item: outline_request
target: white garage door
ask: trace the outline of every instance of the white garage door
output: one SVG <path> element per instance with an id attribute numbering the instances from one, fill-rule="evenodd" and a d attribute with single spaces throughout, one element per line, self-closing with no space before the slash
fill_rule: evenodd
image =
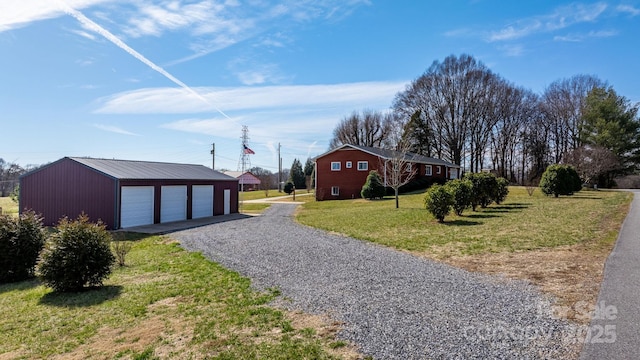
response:
<path id="1" fill-rule="evenodd" d="M 193 219 L 213 216 L 214 202 L 213 203 L 214 189 L 214 185 L 194 185 L 192 188 L 192 217 Z"/>
<path id="2" fill-rule="evenodd" d="M 126 228 L 136 226 L 153 224 L 154 220 L 154 186 L 123 186 L 121 189 L 121 228 Z"/>
<path id="3" fill-rule="evenodd" d="M 160 222 L 163 223 L 175 221 L 186 220 L 187 210 L 187 186 L 161 186 L 161 207 Z"/>

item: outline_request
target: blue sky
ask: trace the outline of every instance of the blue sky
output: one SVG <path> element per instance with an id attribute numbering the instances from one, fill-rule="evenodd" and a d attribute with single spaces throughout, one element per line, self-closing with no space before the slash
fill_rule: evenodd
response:
<path id="1" fill-rule="evenodd" d="M 511 82 L 541 93 L 551 82 L 578 74 L 596 75 L 633 102 L 640 101 L 640 39 L 640 0 L 595 2 L 469 0 L 465 1 L 351 0 L 169 0 L 109 0 L 0 0 L 0 158 L 23 165 L 49 163 L 67 155 L 201 164 L 211 166 L 210 144 L 216 143 L 216 167 L 236 170 L 241 152 L 241 125 L 248 125 L 252 165 L 277 170 L 277 144 L 282 144 L 283 167 L 288 168 L 295 157 L 303 161 L 326 151 L 336 124 L 353 110 L 388 110 L 396 93 L 421 74 L 436 60 L 441 61 L 448 55 L 470 54 Z"/>

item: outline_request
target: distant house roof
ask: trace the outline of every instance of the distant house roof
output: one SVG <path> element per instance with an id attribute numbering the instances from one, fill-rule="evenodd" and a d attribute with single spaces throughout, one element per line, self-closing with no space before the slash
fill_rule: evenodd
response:
<path id="1" fill-rule="evenodd" d="M 317 158 L 323 157 L 336 151 L 348 148 L 356 149 L 379 157 L 386 160 L 402 156 L 407 161 L 415 163 L 421 163 L 431 165 L 441 165 L 453 168 L 460 168 L 460 166 L 444 160 L 425 156 L 409 152 L 402 153 L 398 151 L 386 149 L 348 144 L 344 144 L 321 155 L 317 156 Z"/>
<path id="2" fill-rule="evenodd" d="M 254 175 L 250 172 L 249 171 L 245 171 L 244 173 L 240 171 L 225 171 L 224 174 L 233 177 L 237 179 L 244 184 L 253 185 L 257 185 L 261 184 L 261 181 Z"/>
<path id="3" fill-rule="evenodd" d="M 139 179 L 168 180 L 235 180 L 235 179 L 220 172 L 211 169 L 202 165 L 139 161 L 88 158 L 84 157 L 69 157 L 65 158 L 79 163 L 111 177 L 118 179 L 135 180 Z"/>

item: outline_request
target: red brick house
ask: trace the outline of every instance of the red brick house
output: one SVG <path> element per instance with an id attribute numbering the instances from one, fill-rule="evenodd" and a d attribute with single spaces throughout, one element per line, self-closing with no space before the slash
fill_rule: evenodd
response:
<path id="1" fill-rule="evenodd" d="M 375 170 L 379 172 L 386 186 L 387 185 L 384 166 L 396 157 L 398 153 L 392 150 L 346 144 L 316 157 L 315 162 L 315 168 L 316 200 L 349 199 L 360 197 L 360 192 L 370 171 Z M 414 178 L 427 178 L 435 180 L 458 179 L 460 166 L 438 159 L 411 153 L 404 153 L 404 158 L 408 163 L 408 173 L 415 173 Z"/>

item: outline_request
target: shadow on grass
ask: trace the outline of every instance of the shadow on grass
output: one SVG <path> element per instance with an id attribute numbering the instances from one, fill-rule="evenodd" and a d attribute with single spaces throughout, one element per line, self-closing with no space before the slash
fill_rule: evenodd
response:
<path id="1" fill-rule="evenodd" d="M 484 223 L 477 221 L 464 220 L 458 219 L 459 220 L 447 221 L 446 221 L 442 223 L 441 224 L 449 226 L 471 226 L 480 225 Z"/>
<path id="2" fill-rule="evenodd" d="M 594 196 L 583 196 L 575 194 L 573 195 L 564 196 L 560 196 L 556 199 L 576 199 L 595 200 L 602 200 L 603 198 L 604 197 Z"/>
<path id="3" fill-rule="evenodd" d="M 114 241 L 140 241 L 145 239 L 146 238 L 150 237 L 150 235 L 148 234 L 132 232 L 124 230 L 116 230 L 111 232 Z"/>
<path id="4" fill-rule="evenodd" d="M 531 203 L 504 203 L 497 206 L 502 206 L 514 208 L 527 208 L 532 205 L 534 205 Z"/>
<path id="5" fill-rule="evenodd" d="M 465 215 L 465 217 L 475 219 L 494 218 L 499 216 L 497 215 L 480 213 L 476 213 L 469 215 Z"/>
<path id="6" fill-rule="evenodd" d="M 85 291 L 64 293 L 60 292 L 49 292 L 40 299 L 39 303 L 45 305 L 49 305 L 61 307 L 86 307 L 100 304 L 108 300 L 119 297 L 122 291 L 122 286 L 108 285 L 107 286 L 87 288 Z"/>
<path id="7" fill-rule="evenodd" d="M 40 281 L 34 278 L 34 279 L 17 282 L 0 284 L 0 294 L 7 292 L 16 291 L 20 291 L 32 289 L 41 285 Z"/>
<path id="8" fill-rule="evenodd" d="M 520 211 L 524 209 L 526 209 L 532 204 L 520 203 L 511 203 L 509 204 L 505 204 L 493 206 L 481 209 L 482 212 L 487 213 L 506 213 L 516 211 Z"/>

